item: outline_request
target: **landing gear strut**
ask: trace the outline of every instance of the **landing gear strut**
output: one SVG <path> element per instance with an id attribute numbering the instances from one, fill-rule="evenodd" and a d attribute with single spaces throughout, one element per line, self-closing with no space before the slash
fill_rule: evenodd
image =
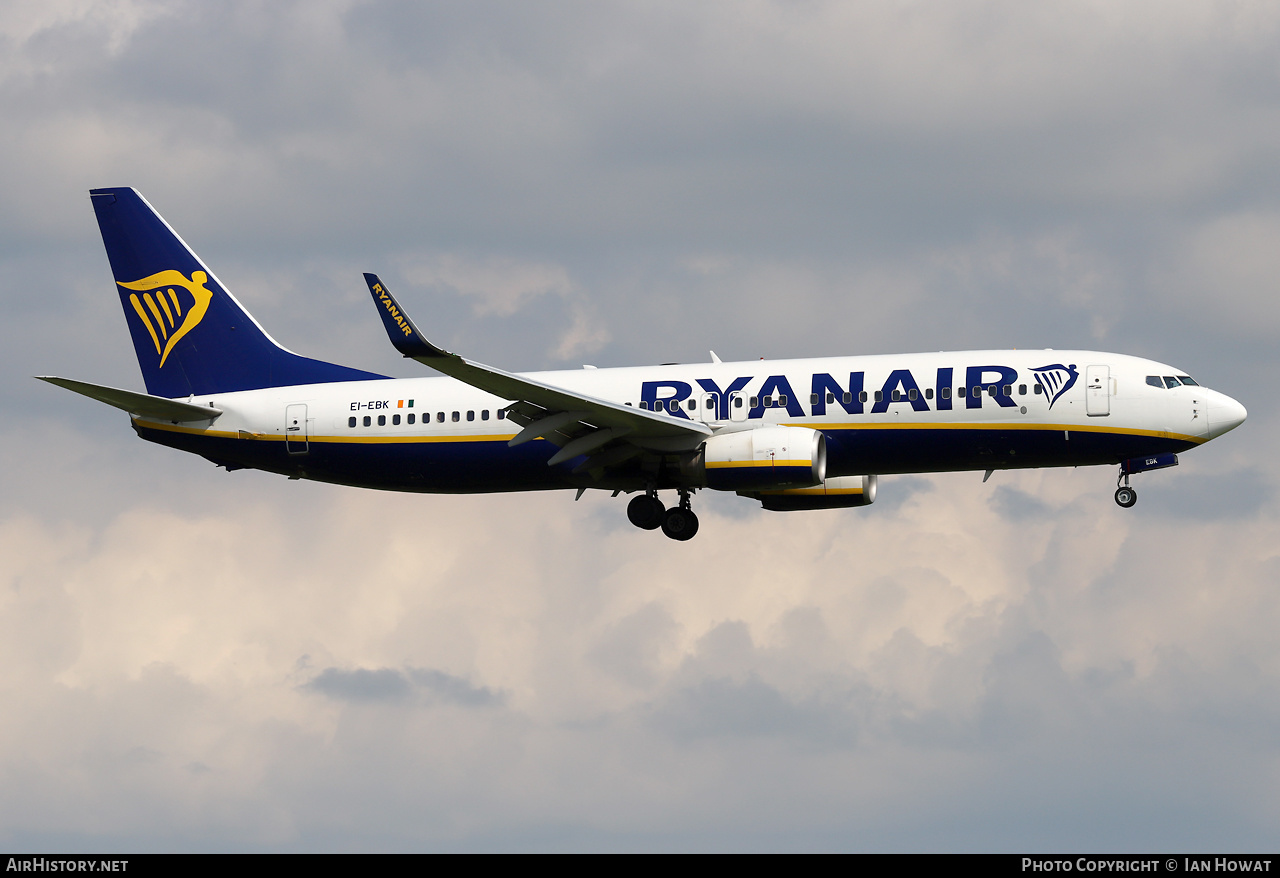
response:
<path id="1" fill-rule="evenodd" d="M 1137 491 L 1129 486 L 1129 474 L 1122 463 L 1120 475 L 1117 480 L 1117 489 L 1114 496 L 1117 504 L 1123 508 L 1129 508 L 1135 505 L 1137 501 Z"/>
<path id="2" fill-rule="evenodd" d="M 686 489 L 680 489 L 679 494 L 680 498 L 679 505 L 667 510 L 664 515 L 661 526 L 665 535 L 672 539 L 680 541 L 686 541 L 692 538 L 697 533 L 699 525 L 698 519 L 691 509 L 690 492 Z"/>

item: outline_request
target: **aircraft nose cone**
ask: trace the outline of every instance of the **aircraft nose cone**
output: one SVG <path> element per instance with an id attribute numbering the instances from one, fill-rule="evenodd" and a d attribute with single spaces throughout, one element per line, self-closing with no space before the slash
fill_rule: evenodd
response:
<path id="1" fill-rule="evenodd" d="M 1237 427 L 1247 419 L 1247 412 L 1244 406 L 1234 399 L 1223 394 L 1215 393 L 1211 399 L 1208 406 L 1209 433 L 1210 439 L 1219 436 Z"/>

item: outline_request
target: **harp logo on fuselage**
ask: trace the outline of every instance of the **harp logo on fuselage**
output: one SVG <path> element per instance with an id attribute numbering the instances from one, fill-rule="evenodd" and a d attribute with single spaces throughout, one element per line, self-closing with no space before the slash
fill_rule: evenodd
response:
<path id="1" fill-rule="evenodd" d="M 1065 365 L 1058 363 L 1030 369 L 1036 375 L 1049 397 L 1049 407 L 1051 410 L 1055 402 L 1066 393 L 1077 381 L 1079 374 L 1075 364 Z"/>
<path id="2" fill-rule="evenodd" d="M 129 301 L 150 336 L 160 360 L 159 367 L 163 367 L 168 356 L 178 341 L 198 325 L 206 314 L 213 294 L 205 285 L 209 276 L 203 271 L 194 271 L 189 279 L 177 270 L 165 270 L 132 282 L 118 282 L 119 286 L 132 291 L 129 295 Z M 185 291 L 185 296 L 179 295 L 178 289 Z"/>

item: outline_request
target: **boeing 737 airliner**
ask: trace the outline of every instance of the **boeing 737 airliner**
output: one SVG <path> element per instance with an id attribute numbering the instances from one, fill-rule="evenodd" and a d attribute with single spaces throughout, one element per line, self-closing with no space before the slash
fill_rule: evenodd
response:
<path id="1" fill-rule="evenodd" d="M 1137 502 L 1129 475 L 1178 464 L 1177 454 L 1225 433 L 1246 420 L 1241 403 L 1198 384 L 1184 370 L 1136 357 L 1087 351 L 982 351 L 738 362 L 674 365 L 514 374 L 465 359 L 430 344 L 377 276 L 364 277 L 395 349 L 446 376 L 398 379 L 303 357 L 277 344 L 142 196 L 131 188 L 108 188 L 90 194 L 148 393 L 47 376 L 44 380 L 127 411 L 141 438 L 204 456 L 227 469 L 256 468 L 289 476 L 387 490 L 451 493 L 593 488 L 634 495 L 626 510 L 631 523 L 686 541 L 699 529 L 690 498 L 699 489 L 732 491 L 779 511 L 858 507 L 874 502 L 879 474 L 1119 464 L 1115 502 L 1126 508 Z M 675 491 L 679 501 L 667 509 L 658 492 Z"/>

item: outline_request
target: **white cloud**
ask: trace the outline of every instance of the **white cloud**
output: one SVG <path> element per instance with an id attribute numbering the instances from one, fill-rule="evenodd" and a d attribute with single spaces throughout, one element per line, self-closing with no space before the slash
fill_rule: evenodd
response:
<path id="1" fill-rule="evenodd" d="M 443 288 L 472 300 L 474 313 L 481 316 L 490 315 L 509 316 L 541 296 L 552 295 L 567 297 L 575 291 L 565 268 L 556 265 L 520 262 L 512 259 L 492 258 L 476 260 L 448 253 L 424 257 L 409 257 L 402 270 L 406 278 L 416 284 Z"/>
<path id="2" fill-rule="evenodd" d="M 903 832 L 877 842 L 829 813 L 868 814 L 890 781 L 889 813 L 928 793 L 938 776 L 988 800 L 988 818 L 1013 820 L 1016 806 L 967 772 L 968 752 L 1075 750 L 1085 728 L 1101 749 L 1086 769 L 1099 792 L 1069 794 L 1102 810 L 1117 746 L 1157 726 L 1173 760 L 1189 757 L 1209 728 L 1230 736 L 1242 767 L 1268 746 L 1230 729 L 1266 713 L 1279 656 L 1268 635 L 1280 606 L 1264 596 L 1280 550 L 1270 512 L 1251 526 L 1134 517 L 1109 504 L 1106 473 L 1089 471 L 942 478 L 898 510 L 724 517 L 706 505 L 699 541 L 684 547 L 625 525 L 621 500 L 572 502 L 567 495 L 441 498 L 386 495 L 266 479 L 227 511 L 121 509 L 99 527 L 70 529 L 48 518 L 12 517 L 0 526 L 7 634 L 1 685 L 16 717 L 0 739 L 6 771 L 25 780 L 0 801 L 10 832 L 96 837 L 205 838 L 207 844 L 306 845 L 327 824 L 358 840 L 399 809 L 380 845 L 493 843 L 532 821 L 579 825 L 584 833 L 652 832 L 689 839 L 711 833 L 816 822 L 877 845 L 900 846 Z M 997 487 L 1029 492 L 1053 513 L 1007 524 Z M 1037 783 L 1067 795 L 1075 772 L 1044 768 Z M 726 824 L 696 804 L 737 789 Z M 1135 838 L 1212 837 L 1179 821 Z M 1241 660 L 1258 667 L 1225 692 L 1218 677 Z M 341 800 L 386 795 L 388 803 L 357 816 Z M 905 771 L 909 753 L 933 766 L 930 778 Z M 430 829 L 424 819 L 446 808 L 454 816 Z M 1250 793 L 1238 808 L 1273 810 Z M 111 796 L 125 800 L 106 817 L 97 812 Z M 21 789 L 42 789 L 37 808 Z"/>

